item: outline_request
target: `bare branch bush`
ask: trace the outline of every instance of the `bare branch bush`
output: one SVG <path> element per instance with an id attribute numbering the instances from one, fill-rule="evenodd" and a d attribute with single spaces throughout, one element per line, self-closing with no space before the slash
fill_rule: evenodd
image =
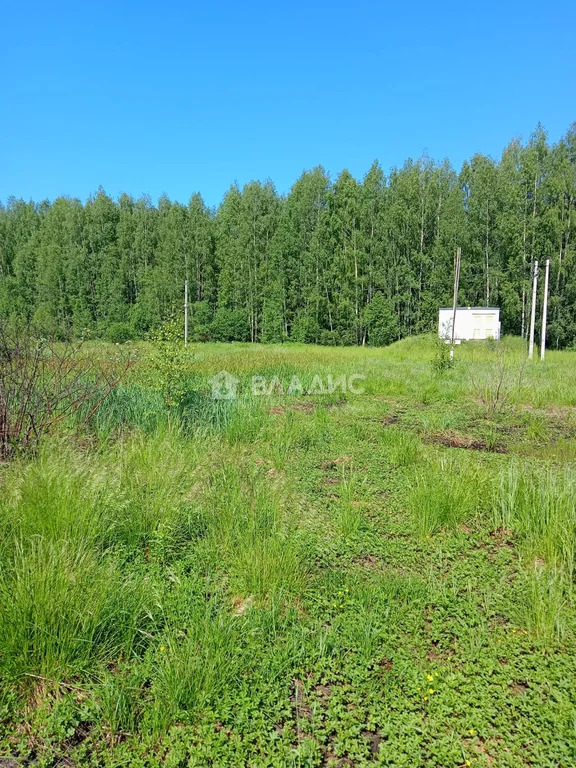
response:
<path id="1" fill-rule="evenodd" d="M 5 460 L 36 445 L 41 436 L 49 431 L 57 424 L 75 415 L 82 409 L 82 419 L 78 428 L 89 421 L 125 375 L 132 363 L 128 360 L 103 363 L 81 354 L 82 343 L 57 342 L 52 338 L 41 338 L 28 326 L 0 326 L 0 460 Z"/>
<path id="2" fill-rule="evenodd" d="M 526 365 L 526 360 L 512 362 L 507 360 L 501 352 L 496 352 L 494 358 L 486 364 L 471 365 L 468 370 L 468 374 L 473 392 L 484 408 L 486 418 L 490 420 L 507 409 L 512 398 L 521 388 Z"/>

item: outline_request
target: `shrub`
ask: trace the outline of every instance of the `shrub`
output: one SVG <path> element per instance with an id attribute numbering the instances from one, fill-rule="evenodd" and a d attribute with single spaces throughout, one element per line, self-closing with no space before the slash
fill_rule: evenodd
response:
<path id="1" fill-rule="evenodd" d="M 107 340 L 112 343 L 121 344 L 131 340 L 134 335 L 132 328 L 128 323 L 116 322 L 111 324 L 108 328 L 106 335 Z"/>
<path id="2" fill-rule="evenodd" d="M 454 361 L 450 354 L 451 350 L 451 346 L 442 339 L 437 339 L 435 342 L 435 352 L 433 362 L 433 367 L 437 374 L 441 374 L 450 369 L 454 366 Z"/>
<path id="3" fill-rule="evenodd" d="M 385 346 L 390 344 L 399 338 L 399 327 L 398 318 L 393 309 L 391 301 L 386 298 L 382 293 L 377 292 L 369 304 L 366 308 L 364 317 L 368 333 L 368 341 L 371 346 Z"/>
<path id="4" fill-rule="evenodd" d="M 40 437 L 58 423 L 76 414 L 85 406 L 89 420 L 121 380 L 130 365 L 130 361 L 123 361 L 117 366 L 104 366 L 97 361 L 85 358 L 79 354 L 80 345 L 65 344 L 59 345 L 52 339 L 38 338 L 28 326 L 19 326 L 13 329 L 0 327 L 0 459 L 6 459 L 14 453 L 37 444 Z"/>
<path id="5" fill-rule="evenodd" d="M 224 342 L 237 341 L 248 341 L 250 338 L 250 329 L 247 315 L 241 310 L 234 310 L 223 307 L 216 311 L 212 325 L 212 333 L 215 340 Z"/>

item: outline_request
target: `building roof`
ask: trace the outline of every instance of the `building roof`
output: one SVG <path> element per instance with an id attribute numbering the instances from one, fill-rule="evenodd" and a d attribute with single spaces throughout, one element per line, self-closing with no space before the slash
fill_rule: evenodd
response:
<path id="1" fill-rule="evenodd" d="M 456 310 L 463 310 L 484 311 L 500 311 L 500 307 L 474 307 L 458 306 Z M 441 307 L 439 311 L 449 311 L 453 312 L 454 307 Z"/>

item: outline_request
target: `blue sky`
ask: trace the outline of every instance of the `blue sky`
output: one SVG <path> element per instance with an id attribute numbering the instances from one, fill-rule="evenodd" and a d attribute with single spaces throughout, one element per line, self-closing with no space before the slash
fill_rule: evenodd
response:
<path id="1" fill-rule="evenodd" d="M 303 170 L 321 164 L 334 176 L 345 167 L 360 178 L 377 158 L 385 170 L 426 152 L 435 159 L 449 158 L 456 167 L 477 151 L 497 157 L 513 136 L 527 138 L 540 120 L 556 142 L 576 117 L 576 60 L 573 34 L 576 27 L 576 2 L 489 2 L 485 3 L 315 2 L 108 2 L 104 2 L 4 3 L 2 18 L 0 121 L 0 200 L 12 195 L 39 200 L 65 194 L 84 198 L 102 185 L 111 195 L 149 193 L 155 201 L 162 192 L 182 202 L 199 190 L 209 205 L 217 205 L 233 180 L 270 179 L 285 193 Z"/>

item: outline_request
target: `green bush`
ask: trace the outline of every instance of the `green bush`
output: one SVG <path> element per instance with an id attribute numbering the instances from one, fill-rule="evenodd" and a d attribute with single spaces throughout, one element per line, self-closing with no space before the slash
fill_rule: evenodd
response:
<path id="1" fill-rule="evenodd" d="M 398 319 L 391 302 L 383 294 L 379 292 L 373 298 L 366 308 L 364 315 L 366 325 L 368 332 L 368 341 L 371 346 L 386 346 L 392 343 L 398 339 L 400 334 Z"/>
<path id="2" fill-rule="evenodd" d="M 125 343 L 131 340 L 134 336 L 133 330 L 128 323 L 120 322 L 115 322 L 110 325 L 106 333 L 106 338 L 109 342 L 119 344 Z"/>
<path id="3" fill-rule="evenodd" d="M 447 344 L 444 339 L 438 338 L 435 342 L 435 352 L 433 362 L 433 367 L 436 373 L 441 374 L 450 369 L 454 366 L 454 361 L 452 356 L 451 358 L 451 345 Z"/>
<path id="4" fill-rule="evenodd" d="M 228 342 L 236 340 L 243 341 L 248 341 L 250 338 L 250 329 L 247 314 L 241 310 L 234 310 L 223 307 L 216 311 L 212 324 L 212 330 L 213 338 L 217 341 Z"/>

